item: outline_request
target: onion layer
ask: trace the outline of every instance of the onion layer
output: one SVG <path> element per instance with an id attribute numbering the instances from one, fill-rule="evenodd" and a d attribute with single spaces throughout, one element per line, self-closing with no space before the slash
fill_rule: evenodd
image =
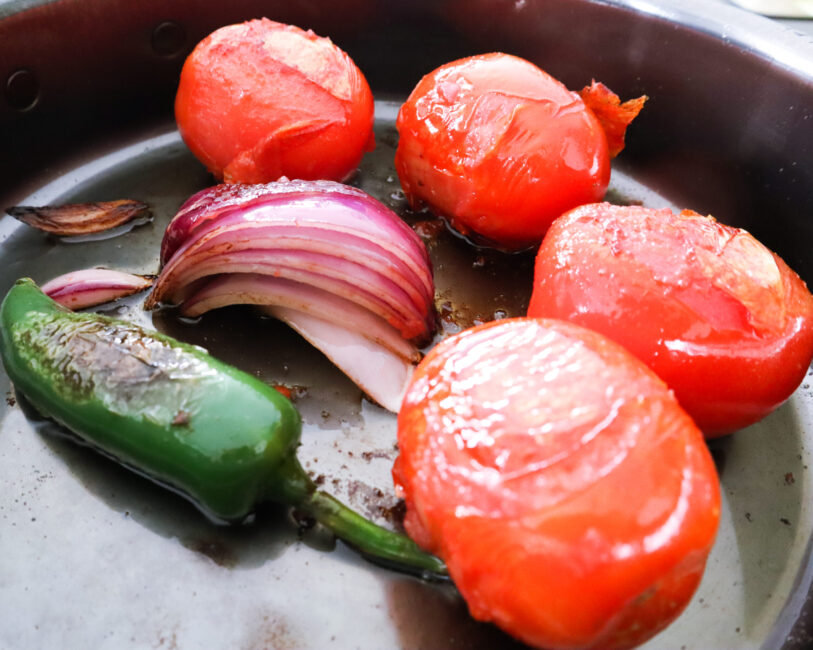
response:
<path id="1" fill-rule="evenodd" d="M 194 316 L 227 304 L 245 303 L 261 305 L 289 324 L 322 351 L 374 399 L 387 408 L 397 409 L 412 366 L 420 357 L 416 344 L 429 340 L 435 324 L 433 276 L 429 256 L 420 238 L 393 212 L 362 191 L 330 181 L 283 181 L 261 185 L 220 185 L 198 193 L 185 202 L 166 230 L 161 251 L 163 269 L 145 305 L 149 309 L 162 304 L 178 304 L 185 315 Z"/>
<path id="2" fill-rule="evenodd" d="M 284 307 L 270 307 L 265 310 L 274 317 L 285 322 L 315 347 L 319 349 L 339 368 L 381 406 L 393 412 L 398 412 L 404 395 L 413 374 L 414 366 L 384 347 L 376 344 L 359 332 L 338 326 L 334 323 L 304 312 Z"/>
<path id="3" fill-rule="evenodd" d="M 60 304 L 71 309 L 81 309 L 95 306 L 134 294 L 147 288 L 152 285 L 152 278 L 108 269 L 94 268 L 80 270 L 61 275 L 42 285 L 41 289 L 47 295 Z"/>
<path id="4" fill-rule="evenodd" d="M 416 347 L 401 337 L 399 332 L 385 321 L 371 312 L 339 296 L 307 284 L 276 277 L 256 274 L 229 273 L 212 280 L 182 303 L 181 311 L 184 316 L 196 317 L 212 309 L 235 304 L 251 304 L 296 311 L 320 318 L 345 329 L 363 331 L 363 336 L 373 343 L 383 347 L 407 362 L 417 363 L 421 357 Z"/>

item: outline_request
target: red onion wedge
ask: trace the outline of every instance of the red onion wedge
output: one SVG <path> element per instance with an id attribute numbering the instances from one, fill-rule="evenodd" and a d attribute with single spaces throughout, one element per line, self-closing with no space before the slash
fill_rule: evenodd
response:
<path id="1" fill-rule="evenodd" d="M 404 385 L 420 355 L 415 345 L 429 340 L 435 327 L 434 288 L 430 259 L 421 239 L 396 214 L 362 191 L 331 181 L 281 181 L 262 185 L 221 185 L 199 192 L 184 204 L 166 229 L 161 251 L 163 269 L 145 305 L 149 309 L 162 304 L 180 305 L 181 312 L 191 317 L 227 304 L 244 303 L 262 305 L 318 347 L 374 399 L 387 408 L 397 410 Z"/>
<path id="2" fill-rule="evenodd" d="M 332 291 L 347 299 L 372 309 L 399 330 L 408 339 L 426 337 L 434 326 L 434 288 L 428 255 L 418 236 L 391 211 L 360 190 L 327 181 L 289 181 L 257 186 L 242 186 L 242 191 L 211 189 L 212 197 L 197 195 L 189 208 L 189 201 L 167 228 L 162 249 L 169 257 L 145 306 L 151 308 L 163 303 L 178 304 L 188 295 L 190 282 L 224 272 L 259 273 L 292 279 Z M 248 198 L 244 204 L 235 203 L 240 195 Z M 264 195 L 260 188 L 269 188 Z"/>
<path id="3" fill-rule="evenodd" d="M 81 309 L 95 306 L 137 293 L 151 286 L 153 282 L 152 278 L 108 269 L 94 268 L 75 271 L 61 275 L 42 285 L 42 291 L 60 304 L 71 309 Z"/>
<path id="4" fill-rule="evenodd" d="M 139 201 L 125 199 L 113 201 L 36 207 L 28 206 L 16 206 L 8 208 L 5 212 L 26 224 L 49 233 L 62 236 L 71 236 L 95 234 L 116 228 L 135 219 L 147 219 L 151 216 L 149 206 Z"/>

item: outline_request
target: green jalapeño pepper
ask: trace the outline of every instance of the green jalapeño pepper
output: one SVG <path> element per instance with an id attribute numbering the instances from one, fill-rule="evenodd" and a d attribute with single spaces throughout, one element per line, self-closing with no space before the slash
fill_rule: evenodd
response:
<path id="1" fill-rule="evenodd" d="M 0 354 L 11 381 L 39 412 L 59 422 L 82 439 L 125 465 L 189 497 L 203 511 L 217 519 L 237 522 L 249 515 L 257 503 L 268 500 L 292 506 L 314 518 L 371 559 L 416 572 L 445 574 L 445 565 L 434 556 L 424 553 L 407 537 L 379 527 L 316 488 L 296 457 L 301 428 L 300 416 L 291 403 L 276 390 L 253 377 L 211 357 L 204 350 L 143 328 L 96 314 L 74 313 L 51 300 L 29 279 L 21 279 L 12 287 L 0 307 Z"/>

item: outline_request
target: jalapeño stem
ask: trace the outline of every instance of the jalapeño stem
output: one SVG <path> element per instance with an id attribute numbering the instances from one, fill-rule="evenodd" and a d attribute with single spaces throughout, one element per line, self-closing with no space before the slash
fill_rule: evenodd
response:
<path id="1" fill-rule="evenodd" d="M 386 529 L 363 517 L 325 492 L 315 490 L 307 500 L 297 504 L 297 508 L 308 514 L 335 533 L 338 537 L 355 548 L 369 559 L 402 570 L 420 574 L 424 578 L 447 576 L 446 566 L 440 559 L 420 549 L 416 543 L 404 535 Z"/>

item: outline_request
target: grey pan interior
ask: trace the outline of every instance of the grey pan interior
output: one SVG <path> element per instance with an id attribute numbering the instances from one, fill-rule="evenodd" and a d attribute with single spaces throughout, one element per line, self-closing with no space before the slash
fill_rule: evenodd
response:
<path id="1" fill-rule="evenodd" d="M 173 133 L 172 101 L 180 65 L 195 43 L 217 26 L 262 15 L 328 34 L 354 57 L 376 93 L 378 149 L 365 159 L 356 182 L 414 222 L 429 217 L 407 211 L 392 168 L 396 108 L 423 73 L 458 56 L 499 49 L 526 57 L 577 89 L 596 77 L 625 97 L 646 93 L 651 97 L 615 167 L 611 198 L 691 208 L 750 229 L 811 283 L 813 277 L 813 45 L 803 37 L 762 18 L 700 0 L 580 0 L 338 1 L 116 2 L 96 0 L 0 1 L 0 205 L 133 197 L 152 203 L 156 221 L 112 240 L 70 243 L 43 236 L 5 217 L 0 223 L 0 292 L 22 274 L 43 281 L 61 272 L 97 264 L 154 273 L 163 226 L 187 195 L 213 182 Z M 0 430 L 0 647 L 390 648 L 519 648 L 495 629 L 472 622 L 452 588 L 427 585 L 361 562 L 349 551 L 310 531 L 298 542 L 296 527 L 282 511 L 264 507 L 252 525 L 230 530 L 209 524 L 186 502 L 53 434 L 54 428 L 11 399 L 11 388 L 3 375 L 0 390 L 8 394 Z M 810 606 L 813 481 L 809 470 L 813 432 L 813 378 L 809 377 L 789 402 L 763 422 L 712 445 L 722 477 L 725 505 L 721 530 L 702 588 L 683 617 L 648 646 L 652 648 L 806 648 L 812 644 Z M 155 324 L 265 378 L 306 388 L 298 404 L 305 420 L 302 455 L 309 470 L 356 507 L 391 524 L 396 507 L 388 474 L 394 454 L 392 417 L 369 403 L 320 356 L 279 325 L 244 310 L 227 310 L 190 325 L 159 315 Z M 528 298 L 530 258 L 479 251 L 441 232 L 432 248 L 446 332 L 501 313 L 520 314 Z M 116 308 L 122 315 L 149 322 L 137 299 Z"/>

